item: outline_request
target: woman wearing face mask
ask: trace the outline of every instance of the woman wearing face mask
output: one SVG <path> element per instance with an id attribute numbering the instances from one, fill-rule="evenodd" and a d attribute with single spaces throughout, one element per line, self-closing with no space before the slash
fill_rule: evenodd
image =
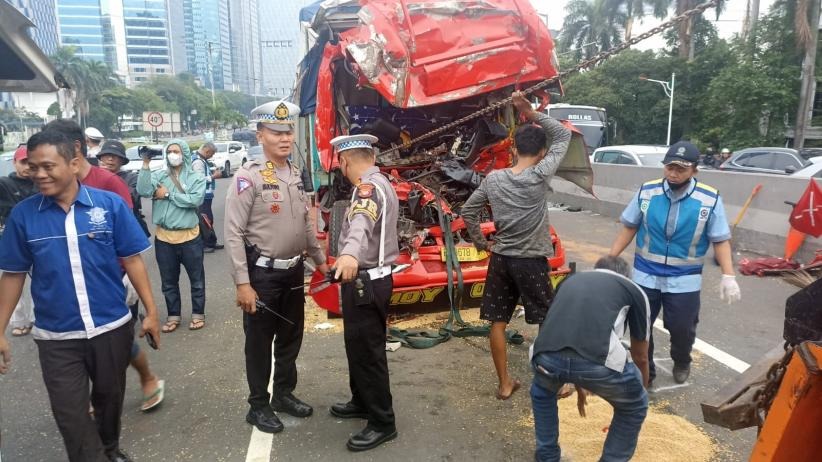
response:
<path id="1" fill-rule="evenodd" d="M 152 198 L 152 218 L 155 225 L 155 253 L 161 276 L 163 293 L 168 313 L 167 321 L 163 327 L 163 332 L 170 333 L 177 329 L 181 321 L 181 299 L 179 287 L 180 265 L 184 266 L 190 280 L 192 304 L 192 318 L 188 329 L 197 330 L 204 327 L 205 287 L 205 278 L 203 262 L 203 243 L 200 235 L 198 209 L 204 199 L 206 183 L 205 178 L 192 169 L 189 145 L 184 140 L 171 140 L 165 149 L 167 168 L 151 172 L 149 165 L 150 158 L 144 158 L 142 168 L 138 174 L 137 191 L 143 197 Z"/>

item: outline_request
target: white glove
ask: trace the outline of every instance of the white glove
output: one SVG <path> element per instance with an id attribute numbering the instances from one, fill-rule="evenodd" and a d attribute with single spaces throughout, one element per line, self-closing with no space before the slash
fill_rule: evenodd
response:
<path id="1" fill-rule="evenodd" d="M 728 305 L 741 300 L 741 291 L 734 275 L 727 275 L 723 274 L 719 286 L 720 296 L 723 301 L 727 299 Z"/>

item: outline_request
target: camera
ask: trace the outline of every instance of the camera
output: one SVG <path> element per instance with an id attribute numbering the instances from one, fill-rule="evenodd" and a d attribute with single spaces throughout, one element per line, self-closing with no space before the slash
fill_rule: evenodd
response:
<path id="1" fill-rule="evenodd" d="M 158 157 L 162 157 L 163 153 L 162 149 L 158 149 L 147 146 L 138 146 L 138 153 L 141 158 L 146 158 L 150 159 Z"/>

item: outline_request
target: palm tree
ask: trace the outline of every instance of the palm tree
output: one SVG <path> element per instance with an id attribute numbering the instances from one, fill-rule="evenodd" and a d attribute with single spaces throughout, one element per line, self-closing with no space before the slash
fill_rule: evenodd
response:
<path id="1" fill-rule="evenodd" d="M 620 0 L 571 0 L 566 7 L 566 14 L 560 36 L 560 44 L 563 49 L 574 51 L 577 59 L 587 59 L 622 42 L 624 27 L 628 19 L 627 13 L 621 6 Z"/>
<path id="2" fill-rule="evenodd" d="M 625 26 L 625 41 L 630 40 L 634 23 L 636 19 L 640 19 L 648 13 L 652 14 L 655 18 L 662 19 L 666 17 L 672 0 L 623 0 L 622 2 L 628 17 Z"/>
<path id="3" fill-rule="evenodd" d="M 89 100 L 102 91 L 120 83 L 108 64 L 97 61 L 86 61 L 76 55 L 74 46 L 68 46 L 60 49 L 50 58 L 57 69 L 70 83 L 74 103 L 73 106 L 78 124 L 82 125 L 89 112 Z"/>
<path id="4" fill-rule="evenodd" d="M 678 27 L 678 57 L 692 61 L 694 57 L 693 40 L 693 29 L 696 17 L 692 16 L 686 21 L 681 22 Z M 705 0 L 676 0 L 676 14 L 678 15 L 701 4 Z M 717 5 L 716 10 L 717 19 L 725 7 L 725 0 L 720 0 Z"/>

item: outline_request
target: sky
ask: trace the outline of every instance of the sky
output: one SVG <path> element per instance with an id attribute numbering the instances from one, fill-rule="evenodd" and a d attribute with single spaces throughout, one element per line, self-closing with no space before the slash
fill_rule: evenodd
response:
<path id="1" fill-rule="evenodd" d="M 747 7 L 747 0 L 727 0 L 725 9 L 717 22 L 715 10 L 711 9 L 706 11 L 705 17 L 714 23 L 718 30 L 720 37 L 728 38 L 741 30 Z M 549 28 L 553 30 L 561 29 L 565 11 L 565 6 L 569 0 L 530 0 L 539 13 L 547 14 Z M 652 17 L 648 17 L 634 26 L 634 35 L 642 33 L 654 27 L 662 22 Z M 660 38 L 650 38 L 645 43 L 641 43 L 635 48 L 642 49 L 651 49 L 664 47 L 664 41 Z M 760 17 L 767 12 L 774 0 L 760 0 Z M 560 14 L 552 14 L 558 12 Z"/>

